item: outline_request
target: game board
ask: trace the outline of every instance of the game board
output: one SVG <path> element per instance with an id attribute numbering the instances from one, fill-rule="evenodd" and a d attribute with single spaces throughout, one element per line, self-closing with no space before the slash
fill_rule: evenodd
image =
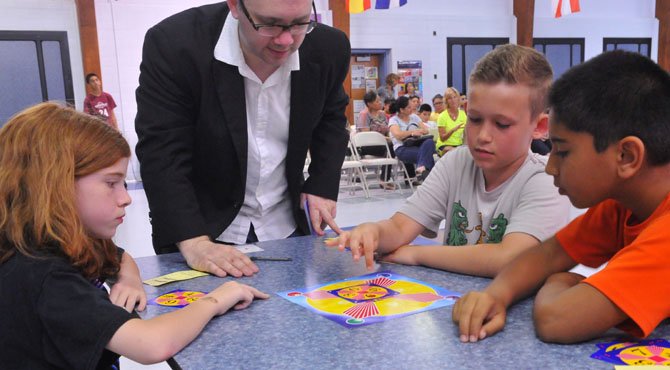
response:
<path id="1" fill-rule="evenodd" d="M 276 293 L 281 297 L 311 310 L 348 328 L 363 326 L 451 305 L 459 298 L 460 294 L 388 271 L 383 271 L 324 284 L 314 287 Z"/>
<path id="2" fill-rule="evenodd" d="M 591 357 L 618 365 L 661 365 L 670 366 L 670 342 L 661 338 L 656 339 L 648 339 L 637 342 L 616 341 L 596 344 L 599 350 L 592 354 Z"/>
<path id="3" fill-rule="evenodd" d="M 206 292 L 194 291 L 178 290 L 174 290 L 157 297 L 147 303 L 154 305 L 172 307 L 179 308 L 184 307 L 191 303 L 196 301 L 207 294 Z"/>

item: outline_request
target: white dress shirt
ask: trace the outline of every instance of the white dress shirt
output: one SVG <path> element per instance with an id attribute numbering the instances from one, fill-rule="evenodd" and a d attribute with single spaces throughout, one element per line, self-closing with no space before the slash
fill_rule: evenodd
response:
<path id="1" fill-rule="evenodd" d="M 291 70 L 299 70 L 299 58 L 298 51 L 291 54 L 283 65 L 279 68 L 262 83 L 246 63 L 239 43 L 238 28 L 238 21 L 229 13 L 214 51 L 215 58 L 228 64 L 237 66 L 244 79 L 248 137 L 246 185 L 244 203 L 231 225 L 216 239 L 225 242 L 244 245 L 252 223 L 259 241 L 285 238 L 292 234 L 296 228 L 285 173 L 285 165 L 289 131 Z"/>

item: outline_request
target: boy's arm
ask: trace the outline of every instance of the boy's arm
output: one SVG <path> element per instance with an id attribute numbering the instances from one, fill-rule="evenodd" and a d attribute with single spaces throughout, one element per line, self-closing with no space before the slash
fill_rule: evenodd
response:
<path id="1" fill-rule="evenodd" d="M 375 251 L 382 253 L 388 253 L 403 245 L 407 244 L 413 240 L 424 230 L 424 226 L 420 224 L 411 218 L 401 213 L 396 213 L 389 219 L 371 223 L 365 223 L 358 226 L 351 231 L 341 233 L 338 238 L 326 241 L 326 245 L 332 247 L 336 246 L 342 251 L 347 245 L 351 250 L 354 261 L 358 261 L 361 256 L 365 258 L 367 268 L 371 270 L 374 265 L 374 257 Z"/>
<path id="2" fill-rule="evenodd" d="M 536 238 L 528 234 L 517 232 L 506 234 L 500 243 L 494 243 L 459 246 L 403 246 L 383 259 L 390 262 L 412 265 L 421 265 L 464 274 L 488 277 L 494 277 L 501 271 L 504 266 L 524 251 L 541 243 Z"/>
<path id="3" fill-rule="evenodd" d="M 472 292 L 468 293 L 458 300 L 452 312 L 452 320 L 458 324 L 461 341 L 475 342 L 498 332 L 504 327 L 506 315 L 506 309 L 513 303 L 531 294 L 539 288 L 549 276 L 557 272 L 567 271 L 576 265 L 575 261 L 563 250 L 556 238 L 552 237 L 536 248 L 530 248 L 504 267 L 503 269 L 488 287 L 482 292 Z"/>
<path id="4" fill-rule="evenodd" d="M 535 299 L 533 316 L 536 332 L 540 339 L 547 342 L 572 343 L 584 341 L 595 337 L 627 319 L 627 315 L 602 293 L 591 285 L 580 282 L 585 278 L 578 274 L 567 272 L 555 274 L 548 278 L 545 284 L 539 291 Z"/>
<path id="5" fill-rule="evenodd" d="M 108 118 L 110 125 L 118 131 L 119 129 L 118 124 L 114 111 L 113 107 L 112 109 L 109 109 L 109 116 Z"/>
<path id="6" fill-rule="evenodd" d="M 250 305 L 255 298 L 266 299 L 270 296 L 252 287 L 234 282 L 229 282 L 222 285 L 202 298 L 181 309 L 148 320 L 132 319 L 123 324 L 115 333 L 105 348 L 142 364 L 150 364 L 166 360 L 181 350 L 193 340 L 194 340 L 211 318 L 223 314 L 231 308 L 243 309 Z"/>
<path id="7" fill-rule="evenodd" d="M 117 306 L 123 307 L 127 311 L 131 313 L 137 303 L 137 310 L 140 311 L 144 310 L 146 306 L 146 294 L 143 288 L 139 270 L 133 258 L 128 253 L 124 252 L 121 259 L 120 268 L 116 283 L 113 284 L 110 290 L 110 301 Z"/>

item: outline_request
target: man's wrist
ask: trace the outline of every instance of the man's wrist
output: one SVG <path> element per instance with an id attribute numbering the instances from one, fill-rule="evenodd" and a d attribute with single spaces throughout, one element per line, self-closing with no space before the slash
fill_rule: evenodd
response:
<path id="1" fill-rule="evenodd" d="M 205 235 L 201 235 L 203 236 L 200 236 L 185 240 L 177 243 L 177 246 L 180 251 L 191 249 L 193 247 L 197 244 L 203 241 L 210 241 L 209 237 Z"/>

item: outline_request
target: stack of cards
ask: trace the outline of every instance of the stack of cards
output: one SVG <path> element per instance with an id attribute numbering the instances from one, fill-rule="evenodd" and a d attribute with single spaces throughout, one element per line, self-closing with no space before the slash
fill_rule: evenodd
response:
<path id="1" fill-rule="evenodd" d="M 638 342 L 630 342 L 620 341 L 601 343 L 595 345 L 600 349 L 591 355 L 592 358 L 612 363 L 616 365 L 663 365 L 670 366 L 670 342 L 661 338 L 653 339 L 642 340 Z"/>

